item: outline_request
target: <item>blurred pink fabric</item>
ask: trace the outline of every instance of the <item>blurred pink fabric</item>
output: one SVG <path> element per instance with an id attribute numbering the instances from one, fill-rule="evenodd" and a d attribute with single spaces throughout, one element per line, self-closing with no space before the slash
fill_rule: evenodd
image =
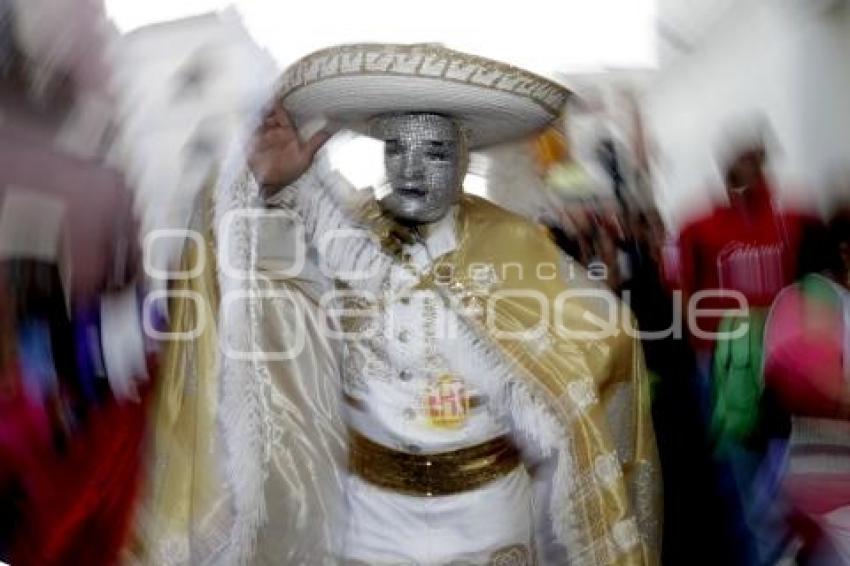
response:
<path id="1" fill-rule="evenodd" d="M 52 141 L 50 124 L 38 123 L 50 119 L 42 117 L 25 120 L 26 112 L 16 113 L 5 104 L 6 118 L 0 126 L 0 208 L 8 190 L 24 190 L 49 195 L 61 200 L 65 206 L 65 228 L 68 239 L 67 249 L 71 266 L 71 295 L 73 299 L 85 301 L 91 298 L 109 283 L 116 285 L 131 279 L 138 259 L 137 226 L 133 212 L 132 194 L 125 186 L 121 174 L 105 167 L 99 161 L 82 159 L 55 148 Z M 33 225 L 33 237 L 37 237 L 39 230 L 48 227 Z"/>

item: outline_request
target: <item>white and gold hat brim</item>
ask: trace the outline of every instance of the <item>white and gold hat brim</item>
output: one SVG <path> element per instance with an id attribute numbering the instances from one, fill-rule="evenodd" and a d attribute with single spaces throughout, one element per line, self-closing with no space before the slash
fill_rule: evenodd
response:
<path id="1" fill-rule="evenodd" d="M 317 119 L 363 132 L 370 118 L 381 114 L 413 112 L 433 112 L 453 117 L 466 131 L 470 147 L 474 149 L 524 138 L 543 128 L 560 116 L 570 93 L 566 88 L 540 76 L 506 64 L 452 50 L 439 45 L 425 44 L 406 45 L 356 44 L 328 48 L 306 56 L 288 68 L 281 77 L 278 99 L 289 112 L 299 127 Z"/>

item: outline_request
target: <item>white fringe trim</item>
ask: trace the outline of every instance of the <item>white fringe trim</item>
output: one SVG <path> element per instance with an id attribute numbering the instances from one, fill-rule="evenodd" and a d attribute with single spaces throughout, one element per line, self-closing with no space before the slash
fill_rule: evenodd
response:
<path id="1" fill-rule="evenodd" d="M 264 492 L 268 461 L 266 420 L 262 415 L 262 383 L 254 363 L 232 359 L 221 352 L 221 400 L 219 418 L 227 457 L 224 468 L 224 476 L 232 492 L 232 519 L 229 540 L 222 557 L 214 559 L 214 563 L 241 566 L 248 563 L 254 555 L 259 529 L 267 519 Z M 254 285 L 250 275 L 256 259 L 255 247 L 256 225 L 246 216 L 230 217 L 230 228 L 228 234 L 222 234 L 223 222 L 233 212 L 254 208 L 259 204 L 259 190 L 252 176 L 244 171 L 244 158 L 241 151 L 235 153 L 234 163 L 224 171 L 226 175 L 239 175 L 235 177 L 222 177 L 216 201 L 215 222 L 219 258 L 226 258 L 231 269 L 241 269 L 248 277 L 244 279 L 235 278 L 219 264 L 219 286 L 222 298 L 232 292 L 249 292 Z M 220 309 L 219 333 L 222 343 L 243 351 L 255 351 L 257 316 L 255 301 L 238 301 L 227 311 Z"/>
<path id="2" fill-rule="evenodd" d="M 588 557 L 587 541 L 582 539 L 580 530 L 575 523 L 576 515 L 573 496 L 577 487 L 572 456 L 571 440 L 563 424 L 558 421 L 551 409 L 541 397 L 532 392 L 527 381 L 521 377 L 522 368 L 486 339 L 482 339 L 477 328 L 460 314 L 454 313 L 459 319 L 457 340 L 462 343 L 463 347 L 447 349 L 453 354 L 446 358 L 449 369 L 461 375 L 486 375 L 493 387 L 486 392 L 492 396 L 494 402 L 510 415 L 515 431 L 528 445 L 523 447 L 525 451 L 543 460 L 555 457 L 556 463 L 549 492 L 548 513 L 556 542 L 562 545 L 567 554 L 569 564 L 579 564 L 593 560 L 592 551 Z M 546 502 L 535 501 L 536 506 Z"/>
<path id="3" fill-rule="evenodd" d="M 356 222 L 348 211 L 359 197 L 372 196 L 360 193 L 338 172 L 330 169 L 330 164 L 324 151 L 319 151 L 311 168 L 291 186 L 283 189 L 265 200 L 268 205 L 295 210 L 303 220 L 307 244 L 319 251 L 322 272 L 331 279 L 343 281 L 352 288 L 377 290 L 390 267 L 392 259 L 382 252 L 380 242 L 372 231 Z"/>
<path id="4" fill-rule="evenodd" d="M 265 364 L 259 361 L 233 359 L 221 353 L 221 400 L 219 418 L 226 454 L 224 476 L 232 495 L 232 518 L 228 543 L 219 555 L 212 558 L 207 563 L 242 566 L 250 562 L 255 554 L 259 530 L 267 520 L 265 487 L 276 431 L 263 393 L 272 387 L 272 378 Z M 249 215 L 233 215 L 238 211 L 277 206 L 294 210 L 303 219 L 308 245 L 321 246 L 322 236 L 338 229 L 352 229 L 356 226 L 347 216 L 341 203 L 351 196 L 347 183 L 335 172 L 327 171 L 327 160 L 318 157 L 311 170 L 294 185 L 263 202 L 257 182 L 245 167 L 244 152 L 238 149 L 230 152 L 231 158 L 221 177 L 216 200 L 215 227 L 219 259 L 224 258 L 230 269 L 241 271 L 241 278 L 229 273 L 220 261 L 218 279 L 222 298 L 233 292 L 250 293 L 254 288 L 259 246 L 257 222 Z M 337 238 L 332 246 L 324 246 L 325 273 L 372 273 L 371 277 L 346 281 L 355 287 L 377 288 L 390 264 L 390 258 L 380 252 L 380 244 L 364 232 L 363 237 Z M 259 352 L 262 310 L 258 300 L 233 302 L 227 312 L 220 311 L 219 333 L 222 343 L 242 352 Z M 229 224 L 225 233 L 225 219 Z"/>

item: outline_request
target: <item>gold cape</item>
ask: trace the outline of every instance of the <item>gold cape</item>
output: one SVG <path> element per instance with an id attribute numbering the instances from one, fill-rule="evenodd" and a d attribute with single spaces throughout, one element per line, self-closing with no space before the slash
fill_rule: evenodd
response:
<path id="1" fill-rule="evenodd" d="M 565 564 L 657 564 L 660 545 L 660 476 L 651 422 L 647 379 L 639 341 L 624 330 L 634 327 L 630 314 L 618 301 L 606 302 L 606 295 L 584 285 L 565 282 L 562 257 L 542 227 L 475 197 L 465 196 L 459 206 L 458 247 L 435 263 L 451 268 L 451 278 L 436 268 L 420 284 L 459 299 L 465 308 L 483 307 L 483 314 L 466 317 L 480 336 L 485 336 L 518 371 L 537 406 L 560 424 L 570 473 L 567 479 L 555 484 L 553 518 L 567 534 Z M 157 553 L 150 551 L 164 540 L 181 541 L 179 548 L 194 546 L 198 538 L 226 536 L 226 528 L 216 524 L 227 519 L 220 509 L 228 499 L 215 492 L 225 490 L 216 461 L 219 456 L 216 427 L 218 378 L 215 323 L 195 340 L 169 343 L 160 377 L 156 417 L 152 427 L 152 462 L 148 495 L 133 545 L 127 550 L 130 561 L 154 564 Z M 185 284 L 204 297 L 213 314 L 218 310 L 214 257 L 208 248 L 205 273 Z M 303 481 L 288 482 L 283 473 L 278 479 L 283 486 L 266 506 L 287 506 L 287 499 L 300 500 Z M 293 533 L 278 532 L 278 539 L 258 537 L 257 554 L 268 558 L 252 563 L 273 563 L 263 544 L 296 541 L 303 524 L 290 523 Z M 193 326 L 187 298 L 172 301 L 172 320 L 177 328 Z M 528 340 L 504 336 L 504 332 L 522 333 L 543 320 L 542 331 Z M 195 396 L 184 395 L 190 380 Z M 187 249 L 187 262 L 194 252 Z"/>
<path id="2" fill-rule="evenodd" d="M 518 368 L 531 394 L 559 422 L 567 440 L 572 476 L 569 491 L 561 500 L 569 502 L 567 562 L 571 564 L 656 564 L 660 548 L 661 479 L 650 412 L 649 384 L 635 322 L 627 308 L 606 291 L 579 282 L 581 271 L 566 273 L 561 255 L 544 228 L 482 199 L 465 194 L 458 213 L 458 248 L 436 260 L 436 266 L 421 285 L 455 296 L 465 308 L 481 314 L 465 317 Z M 611 451 L 616 451 L 623 473 L 609 469 Z M 519 337 L 532 328 L 539 329 L 530 336 Z"/>
<path id="3" fill-rule="evenodd" d="M 180 266 L 185 274 L 202 261 L 206 268 L 193 277 L 172 282 L 168 289 L 179 294 L 169 302 L 169 332 L 180 333 L 201 329 L 193 340 L 168 340 L 163 348 L 146 443 L 147 461 L 143 496 L 133 534 L 125 551 L 124 562 L 129 564 L 190 563 L 190 538 L 198 531 L 196 522 L 221 495 L 220 482 L 214 466 L 214 456 L 218 450 L 215 420 L 218 396 L 218 334 L 216 328 L 218 298 L 212 229 L 211 209 L 206 197 L 202 206 L 197 207 L 192 225 L 204 238 L 202 248 L 189 239 L 184 247 Z M 197 304 L 181 293 L 195 293 L 203 299 Z M 209 197 L 211 190 L 209 186 L 203 195 Z"/>
<path id="4" fill-rule="evenodd" d="M 221 350 L 225 335 L 220 309 L 220 285 L 215 224 L 214 186 L 210 185 L 197 203 L 190 228 L 203 237 L 203 247 L 188 239 L 181 261 L 181 271 L 188 274 L 198 265 L 205 266 L 196 276 L 173 282 L 169 289 L 177 292 L 169 302 L 169 331 L 178 334 L 201 330 L 192 340 L 170 340 L 165 343 L 147 441 L 146 481 L 132 536 L 124 551 L 124 563 L 151 566 L 226 565 L 337 564 L 336 522 L 345 464 L 345 429 L 338 410 L 336 355 L 321 336 L 321 309 L 312 295 L 295 287 L 291 281 L 276 280 L 266 274 L 266 266 L 258 265 L 250 289 L 261 292 L 272 291 L 293 299 L 282 308 L 267 304 L 258 331 L 266 341 L 262 346 L 276 352 L 296 332 L 307 332 L 310 345 L 294 360 L 262 363 L 267 375 L 249 375 L 242 385 L 257 383 L 256 398 L 238 408 L 261 413 L 250 439 L 232 433 L 235 428 L 226 418 L 240 399 L 226 390 L 234 375 L 225 369 Z M 258 526 L 245 536 L 253 543 L 247 549 L 234 544 L 240 489 L 237 484 L 243 479 L 254 483 L 262 500 L 252 509 Z M 247 440 L 257 440 L 268 448 L 249 453 L 237 478 L 227 464 L 241 462 L 227 453 L 236 444 L 252 444 Z M 199 328 L 200 308 L 207 321 Z"/>

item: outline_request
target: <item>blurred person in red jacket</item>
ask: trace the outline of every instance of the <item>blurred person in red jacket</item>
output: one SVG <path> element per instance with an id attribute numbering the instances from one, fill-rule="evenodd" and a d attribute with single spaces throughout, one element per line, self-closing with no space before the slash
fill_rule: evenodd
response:
<path id="1" fill-rule="evenodd" d="M 767 158 L 766 130 L 761 126 L 757 132 L 743 133 L 729 143 L 728 158 L 722 160 L 728 204 L 720 206 L 686 224 L 679 237 L 679 249 L 681 264 L 681 283 L 685 307 L 691 306 L 691 310 L 761 308 L 769 306 L 779 291 L 795 280 L 804 231 L 814 221 L 804 214 L 782 210 L 776 205 L 773 185 L 765 170 Z M 704 335 L 716 331 L 720 317 L 703 316 L 689 321 L 689 329 L 700 358 L 710 356 L 714 340 Z M 747 303 L 720 294 L 728 291 L 738 292 Z M 693 296 L 701 292 L 711 292 L 700 300 Z"/>
<path id="2" fill-rule="evenodd" d="M 782 412 L 775 407 L 769 395 L 763 398 L 759 387 L 748 387 L 742 367 L 756 372 L 761 363 L 757 352 L 750 347 L 742 360 L 739 350 L 731 367 L 726 357 L 736 336 L 721 337 L 717 332 L 723 316 L 736 316 L 750 328 L 742 337 L 746 343 L 758 335 L 763 313 L 781 290 L 796 279 L 804 237 L 815 222 L 803 214 L 780 209 L 775 200 L 774 187 L 766 171 L 770 134 L 764 123 L 741 123 L 737 132 L 728 138 L 720 160 L 728 202 L 687 224 L 678 236 L 684 314 L 696 359 L 696 378 L 693 383 L 705 429 L 712 428 L 710 441 L 715 453 L 717 483 L 712 488 L 724 508 L 724 517 L 716 529 L 733 553 L 732 561 L 743 564 L 756 563 L 763 547 L 777 546 L 775 531 L 761 523 L 770 523 L 769 513 L 754 513 L 757 471 L 768 453 L 772 438 L 786 434 Z M 744 412 L 755 411 L 751 425 L 745 433 L 730 436 L 721 424 L 738 415 L 733 410 L 746 401 Z M 725 347 L 720 358 L 715 359 L 715 345 L 722 340 Z"/>

